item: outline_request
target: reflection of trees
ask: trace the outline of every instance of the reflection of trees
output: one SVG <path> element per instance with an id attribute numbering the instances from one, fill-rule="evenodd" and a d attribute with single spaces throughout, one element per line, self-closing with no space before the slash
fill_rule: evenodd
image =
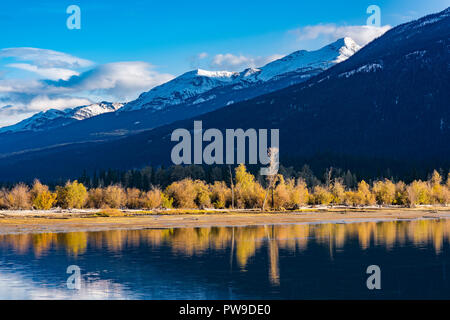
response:
<path id="1" fill-rule="evenodd" d="M 267 238 L 268 243 L 269 263 L 269 279 L 272 284 L 276 285 L 280 285 L 279 278 L 280 280 L 279 269 L 279 261 L 278 242 L 276 236 L 276 229 L 272 226 L 264 226 Z"/>
<path id="2" fill-rule="evenodd" d="M 427 220 L 403 221 L 371 222 L 340 224 L 327 223 L 312 225 L 305 224 L 243 227 L 220 227 L 132 230 L 116 230 L 104 232 L 43 233 L 34 234 L 0 235 L 0 248 L 13 248 L 17 254 L 27 254 L 31 249 L 36 257 L 43 257 L 53 248 L 62 248 L 71 256 L 76 256 L 84 253 L 89 246 L 98 250 L 105 250 L 121 253 L 127 248 L 143 245 L 155 248 L 164 245 L 170 247 L 173 253 L 191 256 L 207 254 L 208 250 L 221 251 L 230 250 L 230 264 L 235 259 L 240 268 L 245 269 L 250 260 L 264 245 L 268 249 L 268 267 L 270 281 L 275 284 L 279 283 L 280 272 L 279 267 L 279 250 L 296 251 L 300 252 L 305 250 L 310 242 L 329 247 L 331 255 L 334 248 L 344 248 L 346 242 L 351 239 L 357 239 L 361 248 L 365 249 L 373 245 L 384 245 L 388 251 L 397 244 L 401 245 L 409 241 L 418 247 L 431 243 L 438 254 L 444 243 L 449 241 L 450 229 L 450 220 Z"/>

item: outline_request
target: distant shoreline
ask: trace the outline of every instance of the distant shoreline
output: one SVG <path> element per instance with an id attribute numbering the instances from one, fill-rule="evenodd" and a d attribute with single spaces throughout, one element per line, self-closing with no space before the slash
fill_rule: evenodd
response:
<path id="1" fill-rule="evenodd" d="M 0 211 L 0 234 L 48 233 L 101 231 L 116 230 L 134 230 L 158 228 L 182 228 L 232 226 L 249 226 L 282 224 L 323 223 L 345 223 L 375 221 L 392 221 L 401 220 L 450 218 L 450 207 L 389 208 L 362 207 L 364 208 L 311 208 L 289 212 L 262 212 L 246 210 L 175 210 L 153 211 L 121 210 L 69 210 L 33 211 Z"/>

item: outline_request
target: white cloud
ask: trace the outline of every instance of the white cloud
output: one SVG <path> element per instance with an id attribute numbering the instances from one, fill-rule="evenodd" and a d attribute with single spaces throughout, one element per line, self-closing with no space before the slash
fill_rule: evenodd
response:
<path id="1" fill-rule="evenodd" d="M 211 62 L 211 67 L 215 69 L 217 68 L 232 71 L 240 71 L 246 68 L 256 68 L 261 67 L 270 62 L 279 59 L 284 56 L 277 54 L 265 57 L 256 57 L 240 55 L 234 55 L 230 53 L 226 54 L 218 54 L 214 56 Z"/>
<path id="2" fill-rule="evenodd" d="M 93 102 L 90 100 L 85 98 L 69 97 L 62 97 L 50 98 L 44 95 L 42 96 L 38 96 L 32 99 L 28 105 L 27 103 L 27 110 L 37 111 L 41 111 L 49 109 L 57 109 L 62 110 L 67 108 L 71 108 L 79 106 L 91 104 Z"/>
<path id="3" fill-rule="evenodd" d="M 19 99 L 13 99 L 9 102 L 14 104 L 8 104 L 0 108 L 0 127 L 14 124 L 31 116 L 38 112 L 50 109 L 57 109 L 62 110 L 67 108 L 71 108 L 83 105 L 87 105 L 92 103 L 91 99 L 67 96 L 51 97 L 44 95 L 34 96 L 30 101 L 22 101 Z"/>
<path id="4" fill-rule="evenodd" d="M 91 61 L 73 56 L 65 53 L 52 50 L 36 48 L 26 47 L 19 47 L 15 48 L 6 48 L 0 50 L 0 58 L 14 58 L 19 61 L 30 61 L 34 65 L 38 66 L 42 68 L 73 68 L 75 69 L 88 67 L 94 65 Z"/>
<path id="5" fill-rule="evenodd" d="M 37 80 L 15 79 L 0 79 L 0 102 L 3 94 L 14 93 L 28 93 L 35 92 L 42 89 L 43 86 L 44 85 Z"/>
<path id="6" fill-rule="evenodd" d="M 307 26 L 291 31 L 296 34 L 298 40 L 309 40 L 316 39 L 320 37 L 326 37 L 329 42 L 334 41 L 340 38 L 346 37 L 350 37 L 360 45 L 363 46 L 370 42 L 374 39 L 382 35 L 392 27 L 388 25 L 379 27 L 366 25 L 344 26 L 338 26 L 334 24 L 318 24 L 320 25 Z"/>
<path id="7" fill-rule="evenodd" d="M 20 69 L 28 71 L 33 72 L 47 79 L 53 80 L 57 80 L 61 79 L 66 80 L 75 75 L 79 75 L 79 73 L 73 70 L 60 68 L 41 68 L 38 66 L 25 63 L 12 63 L 5 66 Z"/>
<path id="8" fill-rule="evenodd" d="M 126 101 L 136 98 L 138 94 L 147 91 L 156 86 L 173 79 L 173 75 L 160 73 L 153 70 L 153 66 L 145 62 L 120 62 L 105 64 L 83 73 L 78 76 L 73 76 L 67 81 L 61 81 L 53 83 L 48 83 L 57 87 L 69 88 L 73 90 L 77 90 L 90 91 L 97 94 L 106 94 L 115 98 L 121 101 Z"/>
<path id="9" fill-rule="evenodd" d="M 52 108 L 61 109 L 83 105 L 98 101 L 105 100 L 116 102 L 125 102 L 137 98 L 139 94 L 172 79 L 173 75 L 157 72 L 151 64 L 144 62 L 132 62 L 128 61 L 104 64 L 85 70 L 93 65 L 91 61 L 83 59 L 64 53 L 51 50 L 34 48 L 9 48 L 0 50 L 0 58 L 12 58 L 17 61 L 2 66 L 9 68 L 7 77 L 0 77 L 0 127 L 13 124 L 37 112 Z M 24 70 L 36 74 L 38 78 L 25 76 L 21 73 L 14 72 L 14 69 Z M 6 71 L 0 70 L 0 76 L 4 75 Z M 203 59 L 208 56 L 200 55 Z"/>

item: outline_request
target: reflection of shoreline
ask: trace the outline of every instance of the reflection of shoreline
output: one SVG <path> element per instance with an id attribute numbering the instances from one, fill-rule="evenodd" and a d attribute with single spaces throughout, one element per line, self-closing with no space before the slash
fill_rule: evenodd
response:
<path id="1" fill-rule="evenodd" d="M 311 223 L 343 223 L 373 221 L 385 221 L 430 218 L 450 218 L 450 209 L 445 207 L 433 208 L 420 207 L 415 209 L 393 208 L 380 208 L 347 210 L 341 209 L 328 209 L 324 211 L 320 211 L 265 213 L 246 213 L 182 214 L 147 215 L 99 217 L 92 213 L 88 216 L 80 217 L 79 215 L 57 214 L 45 217 L 21 216 L 9 216 L 7 212 L 0 211 L 0 234 L 39 233 L 51 232 L 55 233 L 64 232 L 125 230 L 136 230 L 154 228 L 210 227 L 215 226 L 251 226 Z"/>
<path id="2" fill-rule="evenodd" d="M 235 260 L 239 268 L 244 270 L 252 257 L 259 251 L 267 250 L 267 264 L 269 279 L 272 285 L 279 285 L 281 272 L 279 265 L 279 257 L 281 250 L 300 253 L 306 250 L 313 243 L 328 248 L 332 259 L 333 251 L 343 249 L 347 242 L 356 241 L 362 251 L 373 246 L 383 246 L 389 251 L 397 244 L 411 243 L 415 246 L 432 245 L 436 254 L 440 254 L 442 246 L 450 241 L 450 219 L 424 219 L 408 221 L 366 222 L 343 224 L 332 223 L 234 227 L 177 228 L 137 230 L 119 230 L 100 232 L 49 233 L 6 235 L 0 235 L 0 250 L 13 249 L 16 255 L 25 255 L 31 253 L 39 259 L 51 254 L 53 249 L 64 250 L 68 256 L 77 257 L 90 250 L 124 253 L 131 248 L 143 246 L 154 249 L 164 246 L 169 247 L 173 255 L 192 256 L 207 256 L 211 251 L 222 252 L 229 250 L 231 263 Z"/>

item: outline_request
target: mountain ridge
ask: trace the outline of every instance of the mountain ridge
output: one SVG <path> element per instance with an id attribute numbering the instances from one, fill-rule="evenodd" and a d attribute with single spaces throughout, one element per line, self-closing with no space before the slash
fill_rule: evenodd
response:
<path id="1" fill-rule="evenodd" d="M 106 113 L 118 111 L 124 104 L 122 103 L 114 103 L 103 101 L 102 102 L 71 108 L 67 108 L 63 110 L 53 109 L 49 109 L 38 113 L 13 125 L 0 128 L 0 133 L 26 131 L 41 131 L 50 129 L 53 127 L 65 126 L 76 121 L 80 121 Z"/>

